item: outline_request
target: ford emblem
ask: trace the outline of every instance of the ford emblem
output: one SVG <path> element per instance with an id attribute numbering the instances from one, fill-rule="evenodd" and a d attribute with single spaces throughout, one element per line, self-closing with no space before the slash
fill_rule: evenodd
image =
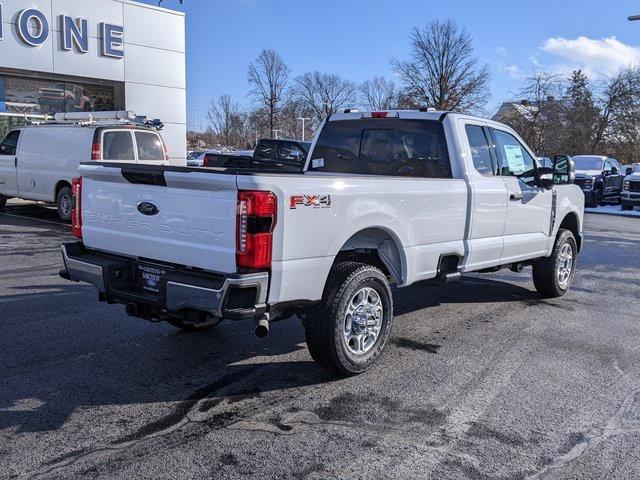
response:
<path id="1" fill-rule="evenodd" d="M 149 216 L 153 216 L 158 214 L 159 212 L 159 207 L 155 204 L 151 202 L 145 201 L 141 202 L 137 205 L 137 209 L 141 214 Z"/>

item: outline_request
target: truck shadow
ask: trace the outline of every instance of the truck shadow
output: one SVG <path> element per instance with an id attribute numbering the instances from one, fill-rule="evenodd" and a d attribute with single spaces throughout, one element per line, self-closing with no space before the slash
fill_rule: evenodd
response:
<path id="1" fill-rule="evenodd" d="M 270 339 L 261 341 L 253 337 L 251 322 L 225 322 L 214 330 L 192 334 L 180 332 L 165 324 L 158 325 L 127 318 L 120 307 L 110 307 L 96 303 L 93 291 L 80 285 L 51 285 L 50 294 L 25 295 L 31 313 L 28 327 L 20 326 L 22 302 L 18 302 L 20 294 L 0 298 L 0 304 L 5 313 L 0 320 L 4 333 L 0 345 L 6 360 L 1 367 L 0 429 L 14 428 L 19 432 L 49 431 L 59 429 L 77 409 L 94 406 L 134 405 L 133 410 L 146 415 L 148 410 L 165 410 L 164 404 L 177 402 L 171 413 L 139 429 L 121 441 L 127 441 L 179 423 L 196 405 L 203 412 L 221 403 L 262 396 L 265 392 L 293 390 L 333 381 L 313 363 L 306 349 L 302 325 L 296 318 L 274 323 Z M 397 315 L 450 303 L 514 302 L 535 301 L 536 293 L 518 286 L 500 281 L 473 278 L 449 285 L 420 284 L 394 292 Z"/>

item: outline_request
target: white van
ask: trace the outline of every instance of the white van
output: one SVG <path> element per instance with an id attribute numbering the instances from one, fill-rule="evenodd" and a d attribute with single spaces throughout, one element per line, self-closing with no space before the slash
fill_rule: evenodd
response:
<path id="1" fill-rule="evenodd" d="M 78 163 L 90 161 L 103 161 L 168 165 L 169 159 L 165 143 L 157 130 L 126 120 L 105 120 L 86 122 L 69 121 L 65 120 L 18 128 L 10 131 L 0 144 L 0 210 L 10 197 L 56 203 L 59 217 L 65 221 L 69 221 L 72 208 L 71 180 L 78 175 Z"/>

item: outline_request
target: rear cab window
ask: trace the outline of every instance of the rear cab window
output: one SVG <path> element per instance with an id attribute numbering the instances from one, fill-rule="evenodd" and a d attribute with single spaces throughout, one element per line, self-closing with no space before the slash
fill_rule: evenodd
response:
<path id="1" fill-rule="evenodd" d="M 492 176 L 496 174 L 497 169 L 490 149 L 490 145 L 483 128 L 481 125 L 466 124 L 465 129 L 470 148 L 473 163 L 476 170 L 481 174 L 487 176 Z"/>
<path id="2" fill-rule="evenodd" d="M 311 160 L 310 171 L 352 174 L 364 174 L 388 176 L 402 176 L 428 178 L 452 178 L 452 172 L 444 130 L 440 121 L 431 120 L 384 119 L 341 120 L 329 122 L 325 125 L 316 143 Z"/>

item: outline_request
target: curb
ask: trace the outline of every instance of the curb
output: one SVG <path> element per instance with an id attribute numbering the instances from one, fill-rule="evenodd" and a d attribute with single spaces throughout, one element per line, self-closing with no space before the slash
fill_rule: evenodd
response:
<path id="1" fill-rule="evenodd" d="M 640 216 L 627 213 L 615 213 L 603 211 L 599 211 L 585 210 L 585 214 L 605 215 L 628 218 L 640 219 Z"/>

